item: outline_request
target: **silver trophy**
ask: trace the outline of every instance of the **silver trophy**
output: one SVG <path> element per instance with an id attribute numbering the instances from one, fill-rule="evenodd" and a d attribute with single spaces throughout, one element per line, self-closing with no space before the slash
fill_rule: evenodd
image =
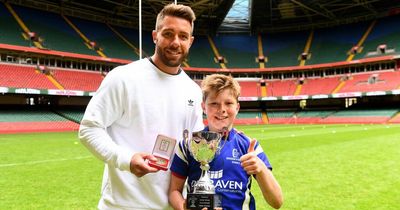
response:
<path id="1" fill-rule="evenodd" d="M 214 159 L 215 155 L 221 151 L 223 144 L 221 145 L 222 136 L 220 133 L 208 131 L 201 131 L 192 133 L 190 140 L 187 130 L 184 130 L 184 136 L 186 145 L 190 152 L 190 154 L 196 161 L 200 163 L 201 173 L 201 177 L 193 187 L 193 192 L 188 192 L 187 197 L 186 208 L 189 209 L 194 210 L 206 208 L 210 209 L 214 209 L 216 207 L 221 207 L 221 200 L 219 196 L 215 194 L 215 187 L 212 182 L 209 176 L 208 170 L 210 169 L 209 163 Z"/>

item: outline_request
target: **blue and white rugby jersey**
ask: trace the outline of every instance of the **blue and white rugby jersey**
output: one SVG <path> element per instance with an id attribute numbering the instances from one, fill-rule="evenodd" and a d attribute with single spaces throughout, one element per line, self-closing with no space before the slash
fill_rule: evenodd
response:
<path id="1" fill-rule="evenodd" d="M 216 189 L 216 194 L 220 195 L 222 199 L 222 206 L 224 210 L 256 210 L 254 196 L 250 193 L 251 184 L 251 178 L 242 167 L 239 159 L 243 155 L 247 153 L 250 143 L 250 139 L 243 134 L 239 133 L 233 128 L 229 133 L 228 139 L 221 151 L 210 164 L 210 177 L 213 182 Z M 193 187 L 197 180 L 200 178 L 201 174 L 200 164 L 191 156 L 183 140 L 181 141 L 175 155 L 170 169 L 173 175 L 182 178 L 188 178 L 188 192 L 193 192 Z M 266 155 L 257 141 L 255 149 L 257 155 L 266 165 L 271 170 L 273 170 Z M 204 130 L 208 130 L 207 126 Z"/>

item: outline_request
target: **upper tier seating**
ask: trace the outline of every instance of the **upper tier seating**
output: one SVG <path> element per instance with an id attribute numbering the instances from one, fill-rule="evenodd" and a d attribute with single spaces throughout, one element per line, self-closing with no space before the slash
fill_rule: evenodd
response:
<path id="1" fill-rule="evenodd" d="M 303 52 L 304 48 L 306 42 L 308 37 L 309 31 L 305 31 L 303 32 L 284 33 L 268 34 L 262 34 L 263 45 L 264 55 L 267 57 L 268 61 L 266 64 L 266 67 L 273 67 L 294 66 L 298 66 L 300 61 L 298 60 L 298 56 Z M 243 45 L 242 43 L 238 43 L 239 45 Z"/>
<path id="2" fill-rule="evenodd" d="M 22 30 L 14 18 L 8 10 L 3 3 L 0 3 L 0 43 L 4 43 L 14 45 L 25 46 L 29 46 L 30 42 L 24 39 L 22 35 Z"/>
<path id="3" fill-rule="evenodd" d="M 211 47 L 209 42 L 206 36 L 196 36 L 196 37 L 190 49 L 190 52 L 188 56 L 188 62 L 191 67 L 216 68 L 220 68 L 219 64 L 214 61 L 214 54 Z"/>
<path id="4" fill-rule="evenodd" d="M 358 23 L 356 24 L 342 25 L 340 26 L 315 30 L 314 34 L 314 38 L 312 42 L 310 50 L 311 54 L 310 59 L 306 61 L 306 65 L 327 63 L 342 61 L 346 60 L 348 56 L 348 52 L 359 40 L 368 27 L 368 23 Z"/>
<path id="5" fill-rule="evenodd" d="M 379 19 L 377 21 L 374 27 L 364 43 L 362 52 L 356 55 L 354 59 L 358 59 L 368 57 L 382 56 L 383 54 L 377 50 L 378 46 L 382 44 L 386 44 L 387 48 L 386 53 L 393 54 L 399 54 L 400 50 L 400 29 L 399 25 L 400 19 L 400 15 L 395 16 L 391 16 Z M 396 51 L 390 52 L 392 48 Z"/>
<path id="6" fill-rule="evenodd" d="M 139 41 L 139 32 L 137 29 L 127 28 L 116 26 L 110 26 L 113 28 L 118 32 L 135 47 L 139 50 L 140 46 Z M 142 36 L 142 57 L 147 57 L 153 54 L 155 49 L 155 45 L 152 38 L 151 32 L 145 31 L 143 31 Z M 136 56 L 132 59 L 138 59 L 140 55 L 134 55 Z"/>
<path id="7" fill-rule="evenodd" d="M 229 68 L 258 68 L 258 63 L 256 63 L 255 58 L 258 57 L 257 44 L 257 36 L 250 36 L 231 34 L 224 34 L 226 35 L 221 35 L 213 37 L 214 42 L 218 50 L 220 55 L 224 57 L 227 61 L 226 66 Z"/>
<path id="8" fill-rule="evenodd" d="M 38 10 L 11 4 L 17 14 L 29 29 L 44 39 L 43 45 L 49 49 L 98 56 L 96 52 L 85 45 L 84 41 L 72 27 L 64 20 L 60 14 Z M 309 51 L 311 56 L 304 64 L 308 65 L 344 61 L 348 58 L 350 49 L 358 43 L 372 21 L 358 23 L 314 30 Z M 299 57 L 305 48 L 310 32 L 310 30 L 305 31 L 266 33 L 260 34 L 263 54 L 266 58 L 265 67 L 276 67 L 299 66 L 300 62 Z M 220 34 L 211 37 L 220 55 L 226 59 L 227 63 L 225 64 L 227 68 L 258 68 L 259 64 L 255 61 L 258 56 L 258 34 Z M 112 30 L 104 23 L 90 21 L 72 17 L 66 16 L 89 40 L 97 43 L 107 57 L 134 60 L 139 58 L 136 52 Z M 376 50 L 380 44 L 387 44 L 387 54 L 399 54 L 400 42 L 398 22 L 400 21 L 400 14 L 389 17 L 378 19 L 370 34 L 366 38 L 360 53 L 356 54 L 353 60 L 384 55 Z M 215 56 L 207 37 L 195 34 L 195 39 L 188 55 L 187 64 L 192 67 L 211 68 L 221 68 L 219 64 L 214 61 Z M 6 7 L 0 3 L 0 43 L 24 46 L 31 46 L 32 44 L 21 36 L 22 29 Z M 134 47 L 139 48 L 139 38 L 137 29 L 111 26 L 118 32 L 124 36 Z M 150 30 L 142 32 L 143 49 L 147 53 L 143 56 L 154 54 L 154 45 Z M 371 52 L 379 52 L 374 55 L 370 55 Z"/>
<path id="9" fill-rule="evenodd" d="M 62 51 L 76 53 L 90 55 L 98 55 L 95 51 L 91 50 L 85 45 L 84 41 L 59 14 L 19 6 L 13 5 L 15 11 L 31 31 L 35 32 L 39 36 L 44 39 L 43 43 L 44 47 L 53 50 Z M 12 21 L 16 22 L 15 19 Z"/>
<path id="10" fill-rule="evenodd" d="M 132 48 L 131 48 L 121 39 L 105 24 L 86 20 L 72 17 L 68 17 L 73 24 L 84 34 L 88 37 L 88 39 L 95 42 L 103 51 L 106 56 L 112 58 L 120 58 L 130 60 L 137 60 L 138 56 Z"/>

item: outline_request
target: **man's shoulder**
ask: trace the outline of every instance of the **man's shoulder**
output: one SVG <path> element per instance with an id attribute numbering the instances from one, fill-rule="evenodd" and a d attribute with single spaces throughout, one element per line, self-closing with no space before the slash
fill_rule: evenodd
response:
<path id="1" fill-rule="evenodd" d="M 116 68 L 117 69 L 129 70 L 133 70 L 137 68 L 142 68 L 148 66 L 149 66 L 150 62 L 146 59 L 140 59 L 124 65 L 122 65 Z"/>
<path id="2" fill-rule="evenodd" d="M 141 74 L 139 73 L 145 71 L 139 71 L 147 66 L 148 64 L 145 59 L 141 59 L 141 60 L 134 61 L 130 63 L 122 65 L 116 67 L 111 71 L 107 74 L 116 75 L 123 75 L 121 76 L 131 75 L 133 71 L 134 73 L 135 71 L 135 75 Z"/>
<path id="3" fill-rule="evenodd" d="M 186 74 L 187 73 L 183 71 L 181 74 L 182 74 L 182 76 L 187 83 L 187 85 L 193 88 L 201 91 L 201 89 L 199 85 L 191 78 Z"/>

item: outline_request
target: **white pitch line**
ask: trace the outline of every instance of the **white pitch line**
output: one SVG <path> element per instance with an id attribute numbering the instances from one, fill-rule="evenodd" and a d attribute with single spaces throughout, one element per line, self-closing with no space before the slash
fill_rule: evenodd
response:
<path id="1" fill-rule="evenodd" d="M 24 165 L 32 165 L 45 163 L 54 162 L 66 161 L 73 160 L 77 160 L 89 158 L 94 156 L 80 156 L 82 157 L 68 158 L 70 159 L 65 158 L 59 159 L 52 159 L 46 160 L 34 161 L 18 163 L 2 164 L 0 164 L 0 168 L 5 167 L 19 166 Z"/>

